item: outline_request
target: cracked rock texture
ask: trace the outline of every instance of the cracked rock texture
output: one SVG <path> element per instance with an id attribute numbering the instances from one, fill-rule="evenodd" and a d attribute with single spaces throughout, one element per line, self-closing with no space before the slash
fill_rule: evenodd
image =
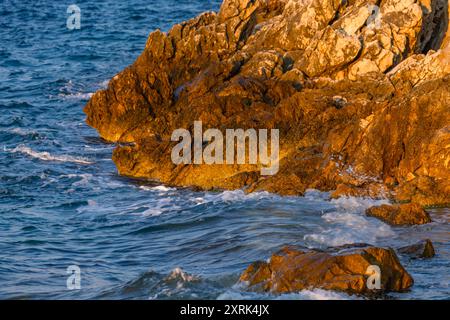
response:
<path id="1" fill-rule="evenodd" d="M 149 36 L 145 49 L 135 62 L 111 80 L 107 89 L 97 92 L 86 105 L 87 123 L 95 128 L 104 139 L 119 143 L 112 156 L 121 174 L 134 177 L 156 179 L 170 185 L 231 189 L 246 188 L 249 192 L 263 190 L 288 195 L 302 195 L 307 188 L 334 191 L 333 196 L 351 195 L 386 196 L 402 202 L 412 202 L 425 206 L 437 205 L 448 206 L 450 202 L 450 53 L 449 5 L 448 0 L 224 0 L 219 13 L 205 13 L 191 20 L 175 26 L 168 32 L 155 31 Z M 228 128 L 280 129 L 280 169 L 277 175 L 266 177 L 260 175 L 260 165 L 174 165 L 170 157 L 172 148 L 176 143 L 170 141 L 173 130 L 180 128 L 192 130 L 194 121 L 203 121 L 204 129 L 217 128 L 223 131 Z"/>

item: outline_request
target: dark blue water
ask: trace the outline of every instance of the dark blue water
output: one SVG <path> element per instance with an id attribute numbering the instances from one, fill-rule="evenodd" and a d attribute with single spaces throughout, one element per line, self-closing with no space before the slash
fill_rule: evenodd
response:
<path id="1" fill-rule="evenodd" d="M 185 0 L 76 1 L 81 10 L 81 30 L 69 31 L 66 27 L 68 1 L 0 0 L 0 298 L 40 299 L 44 298 L 69 299 L 110 298 L 114 299 L 243 298 L 333 299 L 352 298 L 343 294 L 316 290 L 281 296 L 249 293 L 236 283 L 239 275 L 251 261 L 267 258 L 283 244 L 299 244 L 318 247 L 356 242 L 367 242 L 377 245 L 399 246 L 430 237 L 434 242 L 439 255 L 428 261 L 401 259 L 417 282 L 411 292 L 392 296 L 401 299 L 448 299 L 450 295 L 448 272 L 450 258 L 449 231 L 449 210 L 433 210 L 434 223 L 426 226 L 396 229 L 363 215 L 364 209 L 374 204 L 373 200 L 351 198 L 329 201 L 328 194 L 310 191 L 305 198 L 284 198 L 264 193 L 246 195 L 241 191 L 217 193 L 194 192 L 187 189 L 173 189 L 119 177 L 111 160 L 112 146 L 101 141 L 94 130 L 85 125 L 82 109 L 93 92 L 106 86 L 109 79 L 134 61 L 144 47 L 148 33 L 157 28 L 166 30 L 173 24 L 191 18 L 204 11 L 219 9 L 219 1 Z M 81 268 L 81 290 L 68 290 L 66 268 L 75 264 Z"/>

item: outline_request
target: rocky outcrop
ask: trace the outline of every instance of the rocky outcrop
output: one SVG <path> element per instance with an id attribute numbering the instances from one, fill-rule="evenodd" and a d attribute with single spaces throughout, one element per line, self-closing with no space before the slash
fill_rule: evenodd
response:
<path id="1" fill-rule="evenodd" d="M 434 257 L 435 255 L 435 250 L 431 240 L 427 239 L 426 240 L 418 242 L 418 243 L 400 248 L 396 251 L 401 254 L 406 255 L 413 259 L 418 258 L 425 258 L 425 259 Z"/>
<path id="2" fill-rule="evenodd" d="M 97 129 L 103 138 L 120 143 L 112 155 L 121 175 L 155 179 L 171 185 L 232 189 L 241 188 L 251 191 L 265 190 L 282 194 L 301 195 L 309 188 L 335 192 L 335 196 L 350 194 L 376 196 L 384 195 L 403 202 L 412 202 L 424 205 L 448 205 L 450 201 L 450 49 L 447 0 L 225 0 L 219 13 L 205 13 L 194 19 L 175 26 L 167 33 L 156 31 L 150 35 L 143 53 L 133 64 L 111 80 L 107 89 L 97 92 L 86 105 L 87 123 Z M 268 177 L 260 175 L 261 165 L 192 164 L 176 165 L 171 162 L 171 150 L 176 143 L 170 140 L 174 129 L 183 128 L 193 131 L 193 121 L 202 121 L 205 129 L 280 129 L 280 158 L 278 174 Z"/>
<path id="3" fill-rule="evenodd" d="M 413 285 L 413 280 L 400 263 L 393 250 L 362 245 L 339 248 L 325 251 L 313 250 L 302 248 L 286 247 L 272 256 L 268 262 L 258 262 L 251 264 L 241 276 L 240 281 L 246 282 L 250 289 L 268 291 L 279 293 L 295 292 L 306 289 L 318 288 L 322 289 L 370 295 L 376 292 L 405 291 Z M 379 290 L 367 284 L 372 283 L 369 278 L 377 266 L 379 268 L 380 282 Z"/>
<path id="4" fill-rule="evenodd" d="M 417 225 L 426 224 L 432 222 L 430 216 L 420 205 L 416 204 L 402 204 L 398 205 L 384 205 L 372 207 L 366 210 L 366 215 L 368 216 L 377 218 L 387 223 L 395 226 L 408 225 Z"/>

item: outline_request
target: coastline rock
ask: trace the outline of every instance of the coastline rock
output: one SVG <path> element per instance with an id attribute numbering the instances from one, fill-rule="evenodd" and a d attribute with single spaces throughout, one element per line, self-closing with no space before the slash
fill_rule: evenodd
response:
<path id="1" fill-rule="evenodd" d="M 370 217 L 374 217 L 379 219 L 391 225 L 397 226 L 404 225 L 417 225 L 426 224 L 432 222 L 430 216 L 420 205 L 416 204 L 401 204 L 399 205 L 384 205 L 372 207 L 366 210 L 366 215 Z"/>
<path id="2" fill-rule="evenodd" d="M 268 262 L 256 262 L 250 265 L 239 280 L 248 283 L 250 289 L 283 293 L 294 292 L 306 289 L 317 288 L 357 294 L 372 294 L 376 291 L 388 292 L 393 291 L 398 292 L 405 291 L 413 285 L 413 279 L 402 266 L 393 250 L 368 246 L 349 246 L 328 251 L 311 250 L 303 248 L 285 247 L 279 252 L 273 255 Z M 371 275 L 368 271 L 370 266 L 379 266 L 381 273 L 381 290 L 370 289 L 367 285 L 367 279 Z"/>
<path id="3" fill-rule="evenodd" d="M 207 13 L 175 26 L 168 32 L 155 31 L 149 36 L 145 49 L 132 65 L 113 78 L 106 89 L 95 93 L 85 108 L 88 124 L 95 128 L 104 139 L 119 143 L 112 155 L 120 174 L 132 177 L 154 179 L 170 185 L 228 189 L 246 188 L 248 192 L 264 190 L 281 194 L 302 195 L 306 189 L 314 188 L 324 191 L 336 191 L 334 195 L 359 194 L 375 197 L 383 195 L 396 200 L 427 205 L 450 206 L 450 34 L 448 24 L 448 0 L 384 0 L 376 11 L 377 0 L 344 1 L 333 0 L 225 0 L 218 13 Z M 260 174 L 261 165 L 218 165 L 197 164 L 173 165 L 170 155 L 175 143 L 171 141 L 171 133 L 180 127 L 193 132 L 193 121 L 202 121 L 205 129 L 280 129 L 280 151 L 279 172 L 274 176 L 265 177 Z"/>
<path id="4" fill-rule="evenodd" d="M 431 258 L 435 256 L 435 250 L 431 240 L 427 239 L 426 240 L 418 242 L 418 243 L 400 248 L 397 250 L 400 254 L 404 254 L 409 256 L 412 258 Z"/>

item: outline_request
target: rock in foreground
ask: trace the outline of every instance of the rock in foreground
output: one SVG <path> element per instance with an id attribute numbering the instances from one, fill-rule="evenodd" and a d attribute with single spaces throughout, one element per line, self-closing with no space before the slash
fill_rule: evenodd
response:
<path id="1" fill-rule="evenodd" d="M 413 279 L 402 266 L 393 250 L 367 246 L 359 246 L 330 251 L 324 251 L 310 250 L 301 248 L 285 247 L 278 253 L 273 255 L 269 262 L 258 262 L 251 264 L 239 279 L 248 283 L 251 289 L 268 291 L 279 293 L 297 292 L 301 290 L 317 288 L 359 294 L 372 294 L 376 292 L 388 292 L 392 291 L 399 292 L 406 290 L 413 285 Z M 370 275 L 370 266 L 379 266 L 381 273 L 381 289 L 377 290 L 368 287 L 367 280 Z"/>
<path id="2" fill-rule="evenodd" d="M 246 187 L 248 191 L 264 190 L 281 194 L 302 195 L 307 188 L 329 191 L 339 189 L 336 195 L 355 194 L 375 196 L 381 193 L 403 202 L 413 202 L 425 205 L 449 205 L 450 201 L 450 40 L 448 0 L 357 0 L 224 0 L 219 13 L 205 13 L 194 19 L 175 26 L 167 33 L 156 31 L 150 35 L 143 53 L 133 64 L 111 80 L 107 89 L 97 92 L 86 105 L 87 123 L 97 129 L 101 136 L 107 140 L 123 143 L 114 150 L 113 159 L 122 175 L 155 179 L 171 185 L 234 189 Z M 260 176 L 261 164 L 196 164 L 176 165 L 171 162 L 171 151 L 176 143 L 171 141 L 173 131 L 182 127 L 192 132 L 194 121 L 203 121 L 204 130 L 217 127 L 223 134 L 226 129 L 280 129 L 280 160 L 278 174 L 270 177 Z"/>
<path id="3" fill-rule="evenodd" d="M 432 222 L 430 215 L 418 204 L 401 204 L 399 205 L 384 205 L 372 207 L 366 210 L 366 215 L 368 216 L 377 218 L 391 225 L 397 226 L 406 225 L 417 225 L 426 224 Z"/>

